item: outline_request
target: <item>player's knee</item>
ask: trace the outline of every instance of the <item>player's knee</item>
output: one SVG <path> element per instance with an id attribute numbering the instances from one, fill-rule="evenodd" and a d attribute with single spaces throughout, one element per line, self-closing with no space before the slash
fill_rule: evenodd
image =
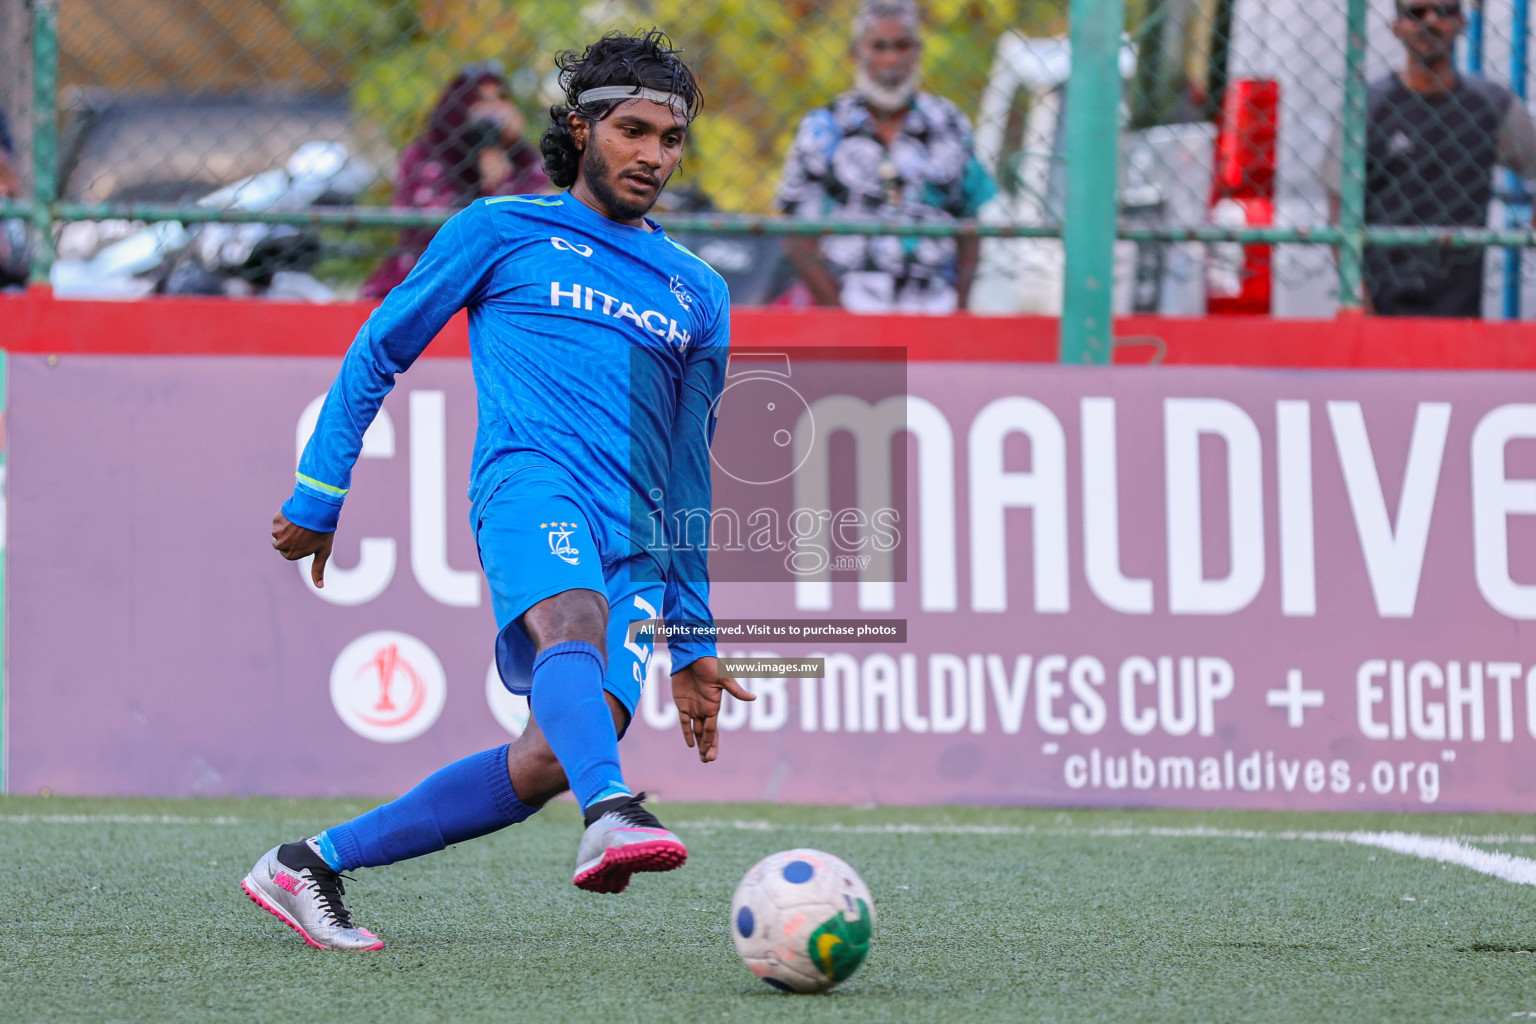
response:
<path id="1" fill-rule="evenodd" d="M 603 651 L 606 645 L 608 606 L 604 596 L 589 590 L 578 589 L 563 592 L 546 599 L 528 610 L 524 617 L 524 627 L 539 652 L 561 643 L 572 642 L 585 642 Z"/>

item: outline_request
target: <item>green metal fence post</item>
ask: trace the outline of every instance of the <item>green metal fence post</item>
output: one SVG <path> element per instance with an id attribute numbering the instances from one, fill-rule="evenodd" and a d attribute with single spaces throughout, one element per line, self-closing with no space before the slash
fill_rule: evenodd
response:
<path id="1" fill-rule="evenodd" d="M 9 793 L 8 757 L 9 753 L 8 719 L 9 703 L 7 661 L 9 645 L 8 618 L 5 613 L 8 590 L 5 571 L 8 559 L 8 538 L 0 537 L 0 796 Z M 4 425 L 8 400 L 8 352 L 0 349 L 0 426 Z M 0 501 L 9 490 L 6 468 L 8 461 L 4 447 L 0 445 Z M 0 515 L 5 511 L 0 504 Z"/>
<path id="2" fill-rule="evenodd" d="M 1067 190 L 1064 220 L 1065 273 L 1059 359 L 1065 363 L 1111 363 L 1113 342 L 1112 303 L 1114 247 L 1118 215 L 1118 174 L 1119 110 L 1122 87 L 1118 61 L 1124 24 L 1124 0 L 1071 0 L 1070 21 L 1072 67 L 1067 89 L 1066 132 Z"/>
<path id="3" fill-rule="evenodd" d="M 1339 225 L 1342 237 L 1338 249 L 1339 296 L 1341 312 L 1358 313 L 1363 305 L 1362 271 L 1365 221 L 1364 204 L 1366 125 L 1365 38 L 1369 0 L 1348 0 L 1346 11 L 1345 90 L 1342 117 L 1342 140 Z"/>
<path id="4" fill-rule="evenodd" d="M 33 199 L 32 222 L 34 227 L 30 278 L 33 286 L 45 286 L 49 283 L 54 254 L 52 227 L 52 208 L 58 194 L 58 41 L 57 0 L 32 0 L 33 22 Z"/>

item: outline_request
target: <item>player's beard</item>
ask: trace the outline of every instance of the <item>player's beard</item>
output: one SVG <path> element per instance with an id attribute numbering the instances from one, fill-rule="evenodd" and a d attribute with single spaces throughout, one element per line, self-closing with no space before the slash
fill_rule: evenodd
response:
<path id="1" fill-rule="evenodd" d="M 662 178 L 654 196 L 649 202 L 639 203 L 621 196 L 616 189 L 616 174 L 595 146 L 588 146 L 582 157 L 581 173 L 596 198 L 606 206 L 615 219 L 622 221 L 636 220 L 646 215 L 654 206 L 668 180 Z"/>
<path id="2" fill-rule="evenodd" d="M 916 92 L 918 80 L 918 73 L 916 68 L 902 80 L 891 84 L 881 84 L 862 67 L 856 70 L 855 89 L 868 105 L 881 113 L 892 114 L 900 112 L 907 108 Z"/>

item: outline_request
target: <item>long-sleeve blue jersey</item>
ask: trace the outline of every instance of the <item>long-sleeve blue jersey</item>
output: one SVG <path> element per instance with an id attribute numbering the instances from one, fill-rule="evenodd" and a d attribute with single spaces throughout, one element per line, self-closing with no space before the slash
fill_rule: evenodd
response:
<path id="1" fill-rule="evenodd" d="M 458 309 L 467 308 L 472 366 L 478 390 L 478 428 L 470 483 L 471 523 L 478 522 L 481 507 L 507 477 L 527 464 L 562 466 L 584 489 L 603 522 L 593 524 L 606 566 L 642 551 L 653 557 L 667 582 L 664 616 L 670 620 L 709 620 L 706 548 L 676 536 L 677 513 L 711 508 L 709 443 L 713 430 L 713 406 L 723 386 L 729 341 L 729 297 L 720 275 L 657 228 L 651 232 L 606 219 L 569 194 L 555 196 L 510 196 L 478 200 L 445 223 L 411 274 L 374 310 L 348 350 L 300 461 L 294 493 L 282 508 L 289 521 L 321 533 L 335 530 L 364 433 L 394 383 Z M 675 644 L 674 665 L 713 652 L 713 645 Z"/>

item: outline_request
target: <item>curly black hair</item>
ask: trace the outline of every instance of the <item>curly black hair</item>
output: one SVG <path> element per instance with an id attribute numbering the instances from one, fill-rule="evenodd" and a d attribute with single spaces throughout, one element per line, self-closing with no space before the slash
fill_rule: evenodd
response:
<path id="1" fill-rule="evenodd" d="M 549 108 L 550 122 L 539 141 L 545 169 L 554 186 L 566 189 L 576 182 L 579 158 L 567 117 L 572 111 L 592 125 L 604 118 L 624 100 L 605 100 L 579 105 L 576 98 L 586 90 L 606 86 L 636 86 L 676 94 L 685 101 L 687 118 L 691 121 L 702 107 L 702 93 L 693 72 L 678 56 L 668 36 L 658 28 L 637 34 L 610 33 L 587 47 L 580 55 L 573 50 L 561 51 L 555 58 L 566 102 Z"/>

